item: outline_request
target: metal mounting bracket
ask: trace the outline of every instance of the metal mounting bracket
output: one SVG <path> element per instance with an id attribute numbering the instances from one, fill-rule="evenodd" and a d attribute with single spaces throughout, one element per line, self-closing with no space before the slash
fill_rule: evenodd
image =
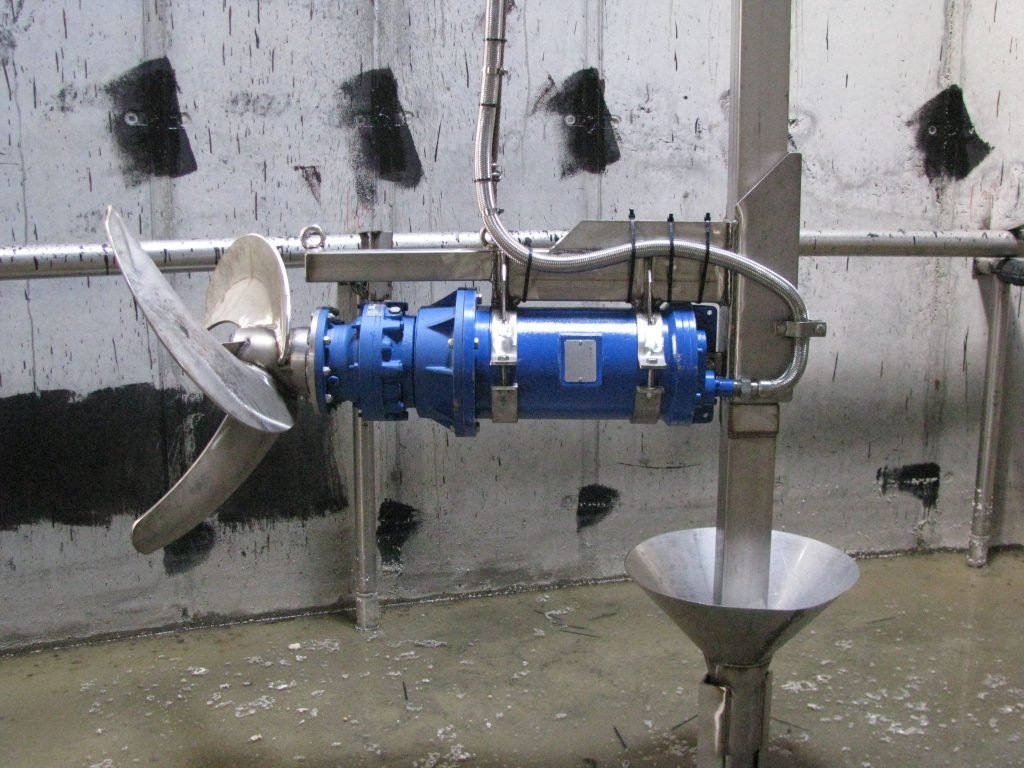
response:
<path id="1" fill-rule="evenodd" d="M 491 419 L 493 423 L 518 423 L 518 385 L 514 383 L 510 385 L 491 385 Z"/>
<path id="2" fill-rule="evenodd" d="M 638 386 L 635 391 L 634 408 L 630 421 L 633 424 L 656 424 L 660 415 L 664 388 L 660 386 Z"/>
<path id="3" fill-rule="evenodd" d="M 775 330 L 777 335 L 789 338 L 802 338 L 825 337 L 827 333 L 827 324 L 822 321 L 806 320 L 808 321 L 780 321 L 775 324 Z"/>

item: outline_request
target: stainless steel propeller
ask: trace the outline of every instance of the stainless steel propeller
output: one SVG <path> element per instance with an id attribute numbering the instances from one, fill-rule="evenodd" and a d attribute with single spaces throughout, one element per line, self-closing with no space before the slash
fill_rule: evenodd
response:
<path id="1" fill-rule="evenodd" d="M 293 397 L 297 392 L 296 377 L 289 360 L 290 295 L 286 271 L 277 250 L 260 235 L 245 235 L 226 250 L 211 278 L 206 301 L 206 328 L 193 319 L 183 302 L 114 209 L 107 208 L 106 227 L 114 255 L 140 308 L 165 347 L 204 393 L 226 413 L 226 417 L 205 449 L 178 482 L 152 507 L 133 524 L 132 543 L 141 553 L 150 553 L 181 537 L 217 510 L 264 457 L 279 434 L 294 425 L 292 413 L 280 390 Z M 222 344 L 206 329 L 224 323 L 239 326 L 228 344 Z"/>

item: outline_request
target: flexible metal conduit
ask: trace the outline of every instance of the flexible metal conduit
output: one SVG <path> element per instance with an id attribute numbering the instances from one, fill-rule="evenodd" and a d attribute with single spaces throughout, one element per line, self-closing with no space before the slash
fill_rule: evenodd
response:
<path id="1" fill-rule="evenodd" d="M 505 0 L 487 0 L 485 23 L 483 65 L 479 111 L 474 146 L 474 175 L 477 203 L 485 228 L 498 249 L 514 261 L 545 271 L 576 272 L 622 263 L 632 259 L 667 255 L 674 243 L 676 255 L 701 262 L 707 257 L 711 263 L 735 272 L 768 288 L 785 300 L 794 321 L 808 320 L 804 302 L 796 289 L 788 280 L 746 257 L 721 249 L 685 241 L 671 242 L 667 239 L 645 240 L 588 252 L 555 254 L 523 245 L 502 225 L 496 199 L 498 176 L 494 159 L 497 125 L 500 113 L 500 98 L 506 26 Z M 742 383 L 741 396 L 764 397 L 781 395 L 793 387 L 803 374 L 807 360 L 809 339 L 794 339 L 793 355 L 787 369 L 777 378 Z"/>

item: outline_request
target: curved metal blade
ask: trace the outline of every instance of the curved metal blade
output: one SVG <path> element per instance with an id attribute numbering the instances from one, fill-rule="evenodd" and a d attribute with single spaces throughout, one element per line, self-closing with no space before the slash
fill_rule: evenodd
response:
<path id="1" fill-rule="evenodd" d="M 261 461 L 279 435 L 251 428 L 228 416 L 224 420 L 201 454 L 172 488 L 133 524 L 132 544 L 140 553 L 149 554 L 178 539 L 215 512 L 242 483 Z"/>
<path id="2" fill-rule="evenodd" d="M 256 368 L 245 364 L 223 348 L 213 336 L 193 319 L 182 301 L 116 212 L 108 207 L 106 221 L 106 230 L 116 258 L 133 294 L 151 326 L 171 354 L 206 395 L 230 416 L 251 428 L 268 432 L 280 432 L 292 427 L 293 421 L 284 401 L 269 378 Z"/>
<path id="3" fill-rule="evenodd" d="M 283 357 L 287 343 L 291 310 L 289 284 L 284 264 L 276 248 L 264 236 L 249 234 L 239 238 L 223 253 L 211 278 L 207 292 L 205 325 L 209 328 L 224 322 L 230 322 L 241 328 L 258 326 L 271 329 L 276 339 L 279 359 Z"/>

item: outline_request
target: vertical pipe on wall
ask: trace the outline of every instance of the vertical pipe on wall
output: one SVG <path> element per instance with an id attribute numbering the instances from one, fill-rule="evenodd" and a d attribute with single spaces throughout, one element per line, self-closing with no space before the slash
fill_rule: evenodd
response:
<path id="1" fill-rule="evenodd" d="M 986 278 L 992 282 L 994 293 L 987 345 L 982 420 L 971 530 L 969 540 L 967 561 L 970 566 L 981 567 L 987 565 L 994 509 L 998 443 L 1001 431 L 1009 318 L 1010 285 L 994 274 Z"/>

